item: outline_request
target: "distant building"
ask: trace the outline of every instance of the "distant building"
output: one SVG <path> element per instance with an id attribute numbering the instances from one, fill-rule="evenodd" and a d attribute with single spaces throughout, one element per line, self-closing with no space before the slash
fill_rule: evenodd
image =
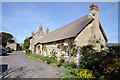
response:
<path id="1" fill-rule="evenodd" d="M 7 43 L 7 46 L 5 47 L 8 47 L 13 50 L 18 50 L 19 44 L 15 42 L 13 43 Z"/>

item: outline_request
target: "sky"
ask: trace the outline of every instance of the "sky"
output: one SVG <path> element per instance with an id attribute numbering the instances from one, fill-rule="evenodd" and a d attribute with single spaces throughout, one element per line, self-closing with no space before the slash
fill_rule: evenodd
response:
<path id="1" fill-rule="evenodd" d="M 43 27 L 43 31 L 45 32 L 47 27 L 48 27 L 50 32 L 59 28 L 71 22 L 88 14 L 90 13 L 89 5 L 94 2 L 2 2 L 2 29 L 0 32 L 2 31 L 10 33 L 13 35 L 18 43 L 23 43 L 24 39 L 27 37 L 31 36 L 31 33 L 32 31 L 37 32 L 41 24 Z M 116 2 L 96 2 L 99 8 L 99 19 L 104 30 L 107 36 L 108 40 L 108 42 L 115 43 L 113 42 L 118 42 L 118 3 Z"/>

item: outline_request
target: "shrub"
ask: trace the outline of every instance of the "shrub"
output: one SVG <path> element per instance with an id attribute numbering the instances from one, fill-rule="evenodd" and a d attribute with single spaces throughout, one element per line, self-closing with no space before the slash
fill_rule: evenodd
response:
<path id="1" fill-rule="evenodd" d="M 48 64 L 52 63 L 56 63 L 58 61 L 54 58 L 56 57 L 47 57 L 47 62 Z"/>
<path id="2" fill-rule="evenodd" d="M 80 63 L 79 68 L 83 69 L 87 69 L 92 70 L 94 75 L 96 76 L 94 77 L 98 77 L 97 78 L 101 76 L 101 71 L 100 66 L 99 66 L 102 59 L 106 54 L 106 51 L 96 52 L 93 48 L 93 46 L 87 45 L 89 46 L 84 46 L 82 47 L 80 52 L 81 52 L 82 55 L 80 59 Z"/>
<path id="3" fill-rule="evenodd" d="M 56 64 L 58 67 L 62 66 L 62 63 L 58 61 Z"/>
<path id="4" fill-rule="evenodd" d="M 101 69 L 102 67 L 102 73 L 103 71 L 102 75 L 103 73 L 107 78 L 112 79 L 120 79 L 119 77 L 120 75 L 120 58 L 107 58 L 109 59 L 102 60 L 100 64 Z"/>
<path id="5" fill-rule="evenodd" d="M 81 52 L 80 50 L 82 57 L 81 55 L 80 61 L 80 65 L 79 67 L 83 69 L 87 69 L 92 70 L 95 77 L 96 79 L 97 77 L 97 79 L 102 77 L 103 78 L 109 79 L 112 78 L 110 79 L 120 78 L 117 76 L 120 76 L 120 48 L 119 46 L 109 47 L 108 50 L 97 52 L 94 50 L 92 46 L 84 46 L 81 48 Z"/>
<path id="6" fill-rule="evenodd" d="M 48 60 L 47 63 L 48 64 L 52 63 Z"/>
<path id="7" fill-rule="evenodd" d="M 118 72 L 119 69 L 120 71 L 120 58 L 108 58 L 110 59 L 103 60 L 101 63 L 101 68 L 104 68 L 102 69 L 106 72 L 105 73 Z"/>
<path id="8" fill-rule="evenodd" d="M 73 62 L 68 64 L 69 67 L 75 69 L 73 68 L 77 68 L 77 65 Z"/>
<path id="9" fill-rule="evenodd" d="M 33 54 L 33 57 L 38 58 L 41 56 L 39 55 Z"/>
<path id="10" fill-rule="evenodd" d="M 26 50 L 26 54 L 28 55 L 32 54 L 32 51 L 30 50 Z"/>
<path id="11" fill-rule="evenodd" d="M 73 80 L 73 78 L 75 78 L 75 75 L 70 72 L 73 72 L 73 71 L 68 71 L 68 72 L 64 73 L 61 75 L 62 78 L 65 78 L 65 80 L 71 80 L 71 79 L 68 78 L 72 78 L 72 80 Z M 64 80 L 64 79 L 63 80 Z M 76 80 L 76 79 L 75 79 Z"/>
<path id="12" fill-rule="evenodd" d="M 99 57 L 95 54 L 87 54 L 86 52 L 86 55 L 82 56 L 80 60 L 80 64 L 79 67 L 82 68 L 86 68 L 92 70 L 93 70 L 98 67 L 100 61 Z"/>
<path id="13" fill-rule="evenodd" d="M 109 52 L 116 53 L 120 53 L 120 46 L 110 46 L 112 47 L 108 47 Z"/>
<path id="14" fill-rule="evenodd" d="M 44 61 L 47 61 L 49 57 L 47 56 L 40 55 L 40 59 Z"/>
<path id="15" fill-rule="evenodd" d="M 76 69 L 75 71 L 75 75 L 79 77 L 80 78 L 82 78 L 85 79 L 83 78 L 88 79 L 92 79 L 93 78 L 93 74 L 91 70 L 85 69 Z"/>

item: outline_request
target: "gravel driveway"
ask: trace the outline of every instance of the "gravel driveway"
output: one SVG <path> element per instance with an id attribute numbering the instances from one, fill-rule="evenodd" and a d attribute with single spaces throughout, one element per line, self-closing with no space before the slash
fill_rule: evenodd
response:
<path id="1" fill-rule="evenodd" d="M 11 55 L 3 56 L 2 59 L 2 65 L 4 64 L 8 66 L 8 70 L 1 75 L 2 77 L 7 78 L 56 78 L 60 77 L 60 74 L 65 71 L 65 69 L 56 67 L 57 66 L 52 66 L 47 64 L 40 61 L 37 61 L 29 59 L 28 57 L 24 55 L 25 54 L 21 52 L 23 51 L 15 51 L 12 53 L 9 54 Z"/>

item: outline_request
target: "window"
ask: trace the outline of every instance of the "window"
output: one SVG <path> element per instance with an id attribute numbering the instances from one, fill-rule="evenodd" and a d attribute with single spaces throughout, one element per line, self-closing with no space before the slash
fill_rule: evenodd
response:
<path id="1" fill-rule="evenodd" d="M 64 46 L 68 45 L 68 40 L 64 40 L 64 44 L 63 42 Z"/>
<path id="2" fill-rule="evenodd" d="M 42 36 L 44 34 L 40 33 L 39 36 Z"/>
<path id="3" fill-rule="evenodd" d="M 40 50 L 40 46 L 38 46 L 38 50 Z"/>
<path id="4" fill-rule="evenodd" d="M 53 42 L 52 45 L 52 47 L 55 47 L 56 43 L 57 42 Z"/>

